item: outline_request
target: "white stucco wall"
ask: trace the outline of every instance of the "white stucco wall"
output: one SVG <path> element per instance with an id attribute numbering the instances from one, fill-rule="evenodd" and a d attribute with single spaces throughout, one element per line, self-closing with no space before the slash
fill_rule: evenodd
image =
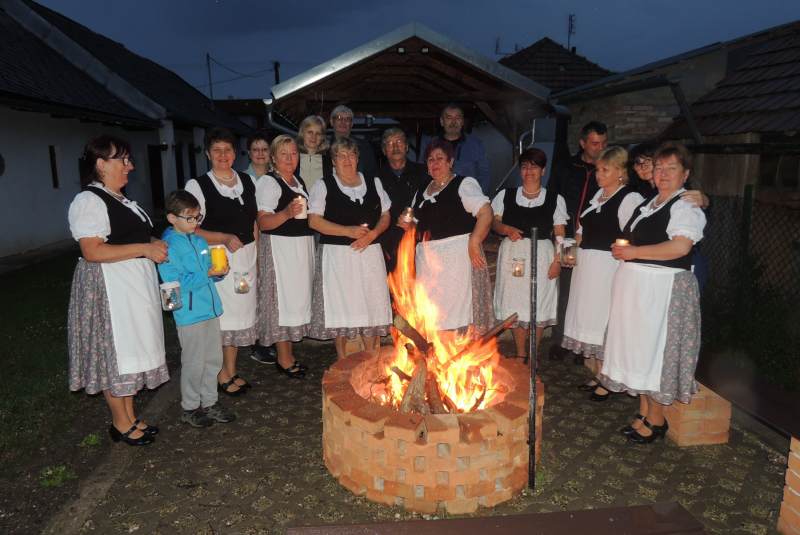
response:
<path id="1" fill-rule="evenodd" d="M 137 168 L 129 176 L 129 183 L 126 191 L 129 197 L 137 201 L 148 213 L 152 214 L 152 199 L 147 162 L 147 144 L 158 144 L 159 132 L 134 132 L 93 123 L 82 123 L 75 119 L 53 119 L 48 114 L 16 111 L 0 107 L 0 151 L 5 161 L 5 172 L 0 178 L 0 237 L 0 257 L 29 251 L 70 237 L 67 215 L 70 202 L 80 190 L 78 166 L 78 159 L 87 141 L 94 136 L 104 133 L 115 135 L 131 143 Z M 51 177 L 49 151 L 49 145 L 58 146 L 60 154 L 59 169 L 61 187 L 54 190 Z"/>

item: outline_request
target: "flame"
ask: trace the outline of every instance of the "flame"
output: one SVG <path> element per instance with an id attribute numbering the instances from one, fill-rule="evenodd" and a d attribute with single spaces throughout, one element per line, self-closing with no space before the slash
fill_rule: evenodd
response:
<path id="1" fill-rule="evenodd" d="M 449 331 L 443 331 L 438 328 L 438 308 L 428 295 L 422 283 L 415 279 L 415 242 L 413 230 L 407 230 L 399 246 L 397 268 L 387 276 L 397 313 L 403 316 L 434 348 L 427 355 L 428 371 L 436 376 L 445 404 L 449 400 L 461 412 L 486 408 L 501 391 L 493 376 L 494 369 L 500 358 L 494 338 L 484 343 L 478 342 L 471 345 L 471 333 L 459 336 Z M 391 371 L 394 365 L 411 377 L 416 364 L 404 345 L 411 341 L 394 328 L 393 335 L 398 357 L 386 365 L 385 375 L 389 377 L 386 392 L 376 397 L 383 404 L 388 404 L 398 408 L 408 384 Z M 426 249 L 426 257 L 435 275 L 443 269 L 431 249 Z"/>

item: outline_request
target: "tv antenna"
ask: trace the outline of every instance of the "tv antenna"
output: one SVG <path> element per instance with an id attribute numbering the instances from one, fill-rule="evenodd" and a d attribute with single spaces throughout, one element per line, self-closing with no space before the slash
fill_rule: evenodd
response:
<path id="1" fill-rule="evenodd" d="M 576 14 L 568 14 L 568 26 L 567 30 L 568 36 L 567 50 L 571 50 L 571 36 L 576 33 Z"/>
<path id="2" fill-rule="evenodd" d="M 504 55 L 504 57 L 507 57 L 519 51 L 519 44 L 515 42 L 514 48 L 514 52 L 501 52 L 500 49 L 500 43 L 501 41 L 499 37 L 496 39 L 495 48 L 495 54 L 498 55 Z"/>

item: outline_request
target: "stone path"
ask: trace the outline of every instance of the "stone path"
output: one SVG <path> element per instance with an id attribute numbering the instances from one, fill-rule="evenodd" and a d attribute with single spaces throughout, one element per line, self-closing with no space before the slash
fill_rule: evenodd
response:
<path id="1" fill-rule="evenodd" d="M 81 533 L 205 534 L 284 533 L 289 526 L 334 523 L 350 523 L 420 519 L 404 510 L 375 504 L 349 493 L 325 470 L 321 452 L 321 376 L 335 358 L 332 343 L 306 343 L 295 348 L 297 357 L 312 368 L 307 380 L 293 380 L 277 373 L 274 367 L 257 364 L 242 353 L 239 372 L 255 386 L 246 396 L 220 400 L 239 415 L 234 423 L 196 430 L 180 422 L 180 405 L 175 398 L 160 424 L 161 432 L 155 445 L 137 450 L 108 493 L 93 510 Z M 574 386 L 589 377 L 586 369 L 568 362 L 542 361 L 540 367 L 546 395 L 542 460 L 536 488 L 492 509 L 479 509 L 476 515 L 497 515 L 586 509 L 678 500 L 713 533 L 775 533 L 789 446 L 779 452 L 734 424 L 729 445 L 680 448 L 668 442 L 644 446 L 631 445 L 618 431 L 636 412 L 636 401 L 624 395 L 596 405 Z M 507 335 L 500 348 L 512 351 Z"/>

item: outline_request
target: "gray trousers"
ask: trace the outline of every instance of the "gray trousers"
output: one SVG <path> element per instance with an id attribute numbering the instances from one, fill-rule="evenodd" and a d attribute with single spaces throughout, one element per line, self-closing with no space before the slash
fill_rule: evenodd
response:
<path id="1" fill-rule="evenodd" d="M 193 410 L 199 407 L 208 407 L 213 405 L 218 401 L 217 384 L 217 377 L 222 367 L 223 359 L 219 317 L 184 326 L 176 326 L 182 350 L 181 357 L 181 392 L 182 398 L 181 405 L 184 410 Z"/>

